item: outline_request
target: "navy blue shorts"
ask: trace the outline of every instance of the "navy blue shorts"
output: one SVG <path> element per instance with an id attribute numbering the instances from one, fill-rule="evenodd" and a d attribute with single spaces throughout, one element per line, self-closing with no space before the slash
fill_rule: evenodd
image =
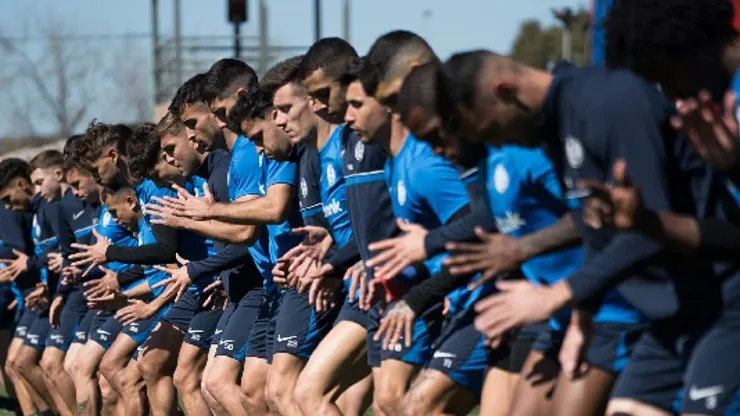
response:
<path id="1" fill-rule="evenodd" d="M 380 321 L 380 311 L 386 307 L 385 301 L 379 301 L 367 312 L 367 336 L 366 340 L 367 358 L 368 365 L 373 368 L 380 367 L 381 361 L 382 339 L 378 341 L 374 341 L 374 337 L 379 327 Z"/>
<path id="2" fill-rule="evenodd" d="M 49 321 L 48 311 L 47 311 L 37 315 L 33 322 L 30 326 L 24 340 L 24 345 L 30 346 L 38 350 L 43 350 L 46 345 L 47 338 L 51 329 Z"/>
<path id="3" fill-rule="evenodd" d="M 169 309 L 169 305 L 168 307 L 163 308 L 150 318 L 143 320 L 134 322 L 122 328 L 121 334 L 126 335 L 132 339 L 138 345 L 142 345 L 149 337 L 151 333 L 157 325 L 163 318 Z"/>
<path id="4" fill-rule="evenodd" d="M 274 334 L 272 354 L 281 353 L 287 353 L 303 359 L 307 360 L 327 333 L 331 330 L 339 312 L 339 308 L 333 308 L 327 312 L 317 313 L 314 307 L 309 304 L 308 294 L 299 294 L 295 288 L 290 288 L 283 294 L 283 298 L 277 313 Z"/>
<path id="5" fill-rule="evenodd" d="M 78 327 L 74 337 L 73 343 L 86 344 L 88 337 L 93 320 L 97 314 L 97 310 L 89 310 L 85 315 L 80 323 L 79 327 Z"/>
<path id="6" fill-rule="evenodd" d="M 219 320 L 222 314 L 222 310 L 213 310 L 202 305 L 207 298 L 207 294 L 195 294 L 188 290 L 170 309 L 164 317 L 164 321 L 174 326 L 185 334 L 183 342 L 204 349 L 209 349 Z"/>
<path id="7" fill-rule="evenodd" d="M 740 362 L 737 358 L 737 353 L 740 349 L 740 314 L 732 310 L 706 330 L 684 331 L 686 324 L 664 325 L 655 325 L 642 335 L 628 364 L 618 381 L 613 392 L 614 397 L 631 399 L 676 413 L 720 415 L 740 415 Z"/>
<path id="8" fill-rule="evenodd" d="M 223 312 L 222 308 L 216 310 L 204 310 L 196 314 L 191 321 L 184 339 L 183 342 L 197 347 L 202 349 L 209 350 L 217 327 Z"/>
<path id="9" fill-rule="evenodd" d="M 235 310 L 239 303 L 235 303 L 230 301 L 227 307 L 223 312 L 218 322 L 211 341 L 211 346 L 218 345 L 221 339 L 222 335 L 226 328 L 228 324 L 231 315 Z"/>
<path id="10" fill-rule="evenodd" d="M 393 359 L 420 366 L 424 365 L 432 358 L 433 352 L 433 344 L 440 334 L 443 321 L 442 311 L 444 305 L 440 303 L 426 310 L 415 322 L 413 333 L 413 339 L 411 343 L 411 347 L 406 347 L 405 342 L 402 335 L 397 344 L 389 346 L 389 350 L 380 350 L 381 360 Z M 386 307 L 386 312 L 392 308 L 393 302 Z M 376 332 L 377 327 L 374 331 L 368 330 L 368 336 L 372 333 Z"/>
<path id="11" fill-rule="evenodd" d="M 75 290 L 68 295 L 60 317 L 59 327 L 51 329 L 47 342 L 47 346 L 57 348 L 63 351 L 67 351 L 70 345 L 74 342 L 89 311 L 86 301 L 81 290 Z"/>
<path id="12" fill-rule="evenodd" d="M 443 327 L 443 334 L 436 347 L 427 367 L 442 372 L 457 384 L 470 391 L 480 398 L 485 377 L 489 364 L 491 350 L 485 345 L 485 337 L 474 328 L 474 313 L 468 313 L 459 317 L 454 317 Z"/>
<path id="13" fill-rule="evenodd" d="M 122 324 L 116 319 L 112 313 L 106 311 L 98 314 L 93 320 L 91 327 L 91 331 L 88 338 L 89 341 L 93 341 L 99 344 L 106 350 L 108 350 L 123 328 Z"/>
<path id="14" fill-rule="evenodd" d="M 260 289 L 252 289 L 239 301 L 237 309 L 232 313 L 230 318 L 216 351 L 216 356 L 227 356 L 236 360 L 243 362 L 248 354 L 249 340 L 252 336 L 258 317 L 266 315 L 269 310 L 269 303 L 264 294 L 264 290 Z"/>
<path id="15" fill-rule="evenodd" d="M 14 338 L 19 338 L 25 340 L 28 331 L 38 315 L 36 312 L 29 309 L 26 309 L 22 311 L 17 323 L 14 334 Z"/>
<path id="16" fill-rule="evenodd" d="M 336 323 L 343 321 L 347 321 L 354 322 L 363 327 L 363 328 L 367 328 L 368 320 L 368 314 L 364 311 L 360 309 L 357 301 L 350 303 L 348 298 L 345 297 L 344 301 L 337 316 Z"/>
<path id="17" fill-rule="evenodd" d="M 256 319 L 247 342 L 248 342 L 246 357 L 250 357 L 264 359 L 271 363 L 272 359 L 272 350 L 277 314 L 281 302 L 283 298 L 281 294 L 274 294 L 265 296 L 265 308 L 261 309 L 259 314 Z"/>

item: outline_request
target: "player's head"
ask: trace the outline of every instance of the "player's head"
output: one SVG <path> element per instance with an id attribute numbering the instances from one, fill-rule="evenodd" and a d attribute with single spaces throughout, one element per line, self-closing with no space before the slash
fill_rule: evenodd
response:
<path id="1" fill-rule="evenodd" d="M 310 137 L 315 131 L 317 124 L 317 119 L 311 108 L 308 95 L 305 86 L 296 79 L 295 74 L 303 56 L 295 56 L 277 64 L 266 73 L 260 85 L 262 89 L 273 94 L 273 104 L 275 109 L 274 122 L 277 126 L 287 133 L 291 140 L 295 143 L 303 141 Z"/>
<path id="2" fill-rule="evenodd" d="M 144 215 L 135 191 L 131 186 L 126 185 L 116 188 L 107 187 L 103 189 L 102 199 L 115 222 L 119 224 L 130 232 L 135 233 L 139 231 L 139 222 Z"/>
<path id="3" fill-rule="evenodd" d="M 341 75 L 346 72 L 351 64 L 358 56 L 354 48 L 346 41 L 337 37 L 322 38 L 313 44 L 302 58 L 295 75 L 304 85 L 309 96 L 312 109 L 315 113 L 332 122 L 341 122 L 346 106 L 345 93 L 337 79 Z"/>
<path id="4" fill-rule="evenodd" d="M 228 115 L 240 96 L 257 87 L 258 83 L 258 78 L 254 69 L 244 62 L 236 59 L 226 58 L 218 61 L 212 66 L 206 74 L 204 86 L 204 97 L 216 119 L 216 123 L 220 129 L 228 128 Z"/>
<path id="5" fill-rule="evenodd" d="M 539 110 L 527 103 L 537 101 L 530 98 L 538 87 L 533 84 L 531 74 L 534 70 L 523 66 L 513 60 L 485 50 L 478 50 L 455 54 L 437 71 L 437 104 L 444 131 L 448 134 L 458 135 L 474 142 L 491 141 L 495 144 L 512 143 L 527 146 L 535 146 L 540 144 L 540 139 L 537 133 Z"/>
<path id="6" fill-rule="evenodd" d="M 169 112 L 178 117 L 182 120 L 187 129 L 188 138 L 201 142 L 209 149 L 213 146 L 215 137 L 220 131 L 216 118 L 212 112 L 206 100 L 205 85 L 207 78 L 207 74 L 197 74 L 185 82 L 177 91 L 169 107 Z"/>
<path id="7" fill-rule="evenodd" d="M 68 139 L 64 146 L 63 153 L 64 159 L 63 168 L 66 182 L 76 197 L 91 204 L 98 202 L 100 197 L 100 186 L 95 180 L 91 172 L 75 162 L 78 158 L 76 156 L 77 148 L 83 135 L 74 135 Z"/>
<path id="8" fill-rule="evenodd" d="M 202 162 L 204 156 L 207 155 L 208 150 L 202 142 L 195 140 L 195 138 L 187 135 L 187 129 L 180 118 L 168 112 L 159 122 L 157 126 L 157 132 L 159 136 L 159 143 L 166 162 L 178 169 L 184 177 L 189 177 L 195 174 Z"/>
<path id="9" fill-rule="evenodd" d="M 346 73 L 339 78 L 340 83 L 346 91 L 346 100 L 348 104 L 345 114 L 345 121 L 348 127 L 356 133 L 363 142 L 377 141 L 381 137 L 387 140 L 390 136 L 391 117 L 386 108 L 379 104 L 373 97 L 368 95 L 365 91 L 364 85 L 369 77 L 373 77 L 374 73 L 364 60 L 360 59 L 355 62 Z"/>
<path id="10" fill-rule="evenodd" d="M 180 183 L 180 179 L 182 175 L 178 169 L 165 161 L 160 143 L 160 137 L 157 126 L 152 123 L 142 123 L 135 128 L 134 133 L 134 140 L 132 140 L 129 148 L 131 171 L 132 178 L 136 180 L 132 183 L 138 182 L 145 178 L 151 179 L 159 186 L 168 186 L 173 183 Z"/>
<path id="11" fill-rule="evenodd" d="M 399 93 L 396 107 L 397 113 L 403 123 L 409 130 L 417 138 L 430 144 L 436 153 L 442 155 L 456 164 L 466 168 L 474 167 L 484 153 L 481 144 L 474 144 L 457 135 L 450 134 L 444 131 L 441 126 L 441 121 L 437 109 L 437 101 L 436 90 L 438 63 L 432 62 L 414 68 L 407 77 Z"/>
<path id="12" fill-rule="evenodd" d="M 31 181 L 30 174 L 30 167 L 28 163 L 18 158 L 8 158 L 0 162 L 0 197 L 6 209 L 11 209 L 18 212 L 27 212 L 34 194 L 34 188 Z"/>
<path id="13" fill-rule="evenodd" d="M 738 34 L 733 26 L 734 8 L 730 0 L 621 0 L 615 2 L 606 20 L 606 46 L 605 50 L 607 65 L 613 68 L 627 68 L 649 80 L 660 83 L 664 91 L 678 97 L 694 96 L 701 87 L 717 93 L 724 93 L 736 68 L 727 69 L 722 62 L 728 52 L 738 54 L 732 50 Z"/>
<path id="14" fill-rule="evenodd" d="M 437 62 L 438 58 L 427 42 L 417 34 L 403 30 L 396 30 L 380 36 L 371 47 L 367 57 L 369 63 L 376 73 L 376 82 L 366 86 L 368 94 L 373 95 L 378 102 L 391 109 L 395 107 L 398 93 L 406 77 L 414 67 L 431 62 Z"/>
<path id="15" fill-rule="evenodd" d="M 39 153 L 31 159 L 29 163 L 31 180 L 35 190 L 35 193 L 49 202 L 55 201 L 61 198 L 62 194 L 62 184 L 64 180 L 63 163 L 63 157 L 62 153 L 56 150 L 46 150 Z"/>
<path id="16" fill-rule="evenodd" d="M 278 160 L 287 160 L 290 156 L 293 146 L 290 137 L 274 122 L 275 112 L 271 93 L 257 87 L 241 97 L 230 113 L 230 123 L 254 143 L 259 150 L 263 151 L 267 157 Z"/>
<path id="17" fill-rule="evenodd" d="M 133 129 L 123 124 L 111 124 L 101 123 L 93 120 L 79 141 L 78 158 L 79 164 L 89 170 L 100 184 L 104 186 L 124 183 L 128 182 L 128 167 L 126 157 L 126 144 L 133 138 Z"/>

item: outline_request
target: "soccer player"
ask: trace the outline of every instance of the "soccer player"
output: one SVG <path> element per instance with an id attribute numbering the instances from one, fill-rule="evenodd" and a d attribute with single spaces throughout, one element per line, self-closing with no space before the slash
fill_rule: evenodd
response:
<path id="1" fill-rule="evenodd" d="M 43 248 L 37 245 L 41 238 L 54 240 L 53 232 L 45 219 L 42 224 L 46 225 L 42 228 L 38 225 L 38 213 L 44 219 L 48 203 L 41 198 L 34 199 L 34 187 L 31 181 L 29 164 L 19 159 L 10 158 L 0 162 L 0 196 L 6 208 L 16 211 L 19 215 L 34 219 L 34 226 L 30 227 L 30 221 L 27 226 L 16 227 L 16 231 L 28 234 L 16 240 L 27 241 L 26 252 L 14 249 L 15 260 L 5 260 L 7 266 L 0 272 L 0 276 L 5 281 L 16 281 L 25 298 L 34 298 L 34 305 L 28 305 L 27 310 L 21 318 L 17 327 L 14 340 L 11 344 L 6 365 L 6 370 L 15 388 L 22 410 L 27 413 L 48 412 L 53 403 L 44 382 L 44 373 L 38 364 L 41 352 L 35 348 L 39 341 L 39 333 L 32 331 L 35 325 L 40 331 L 45 327 L 44 322 L 48 325 L 48 315 L 42 316 L 39 312 L 31 309 L 45 309 L 48 305 L 47 291 L 44 282 L 40 282 L 41 265 L 45 264 L 46 256 L 39 251 Z M 34 253 L 29 254 L 32 243 L 34 247 Z M 28 241 L 33 235 L 33 242 Z"/>

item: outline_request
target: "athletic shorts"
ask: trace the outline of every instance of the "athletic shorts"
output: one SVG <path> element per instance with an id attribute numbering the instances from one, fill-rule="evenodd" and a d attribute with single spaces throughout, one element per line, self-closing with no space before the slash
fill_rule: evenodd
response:
<path id="1" fill-rule="evenodd" d="M 169 309 L 169 305 L 159 311 L 153 316 L 144 320 L 134 322 L 122 328 L 121 334 L 126 335 L 132 339 L 139 346 L 143 344 L 149 337 L 151 333 L 160 321 L 162 320 Z"/>
<path id="2" fill-rule="evenodd" d="M 196 295 L 188 290 L 169 310 L 165 316 L 164 321 L 172 325 L 181 331 L 185 333 L 184 342 L 199 348 L 209 349 L 217 325 L 222 312 L 221 310 L 212 310 L 202 306 L 208 296 L 205 294 Z"/>
<path id="3" fill-rule="evenodd" d="M 249 340 L 252 336 L 258 317 L 267 313 L 269 309 L 269 305 L 262 289 L 253 289 L 246 294 L 239 302 L 237 307 L 230 317 L 227 325 L 221 337 L 216 352 L 216 356 L 227 356 L 243 363 L 247 355 L 249 346 Z"/>
<path id="4" fill-rule="evenodd" d="M 385 360 L 390 359 L 402 361 L 414 365 L 424 366 L 432 357 L 433 353 L 433 344 L 440 334 L 443 321 L 443 304 L 439 303 L 425 311 L 422 315 L 415 320 L 413 331 L 413 338 L 411 342 L 411 348 L 406 346 L 402 335 L 397 344 L 389 346 L 389 350 L 380 350 L 380 356 L 381 360 Z M 376 316 L 368 331 L 368 335 L 376 333 L 379 322 Z M 384 312 L 387 313 L 392 307 L 394 303 L 390 303 Z"/>
<path id="5" fill-rule="evenodd" d="M 337 316 L 336 323 L 343 321 L 347 321 L 354 322 L 366 329 L 368 320 L 368 314 L 364 311 L 360 309 L 357 300 L 351 303 L 349 301 L 348 297 L 345 296 L 344 301 Z"/>
<path id="6" fill-rule="evenodd" d="M 251 334 L 247 341 L 248 344 L 245 356 L 246 358 L 250 357 L 264 359 L 271 363 L 272 359 L 272 350 L 277 314 L 282 299 L 282 295 L 277 294 L 265 295 L 265 308 L 260 309 L 260 311 L 251 330 Z"/>
<path id="7" fill-rule="evenodd" d="M 217 346 L 221 339 L 222 335 L 228 324 L 231 315 L 235 310 L 239 303 L 229 301 L 228 305 L 221 315 L 218 322 L 211 341 L 211 346 Z"/>
<path id="8" fill-rule="evenodd" d="M 740 311 L 728 311 L 707 330 L 685 331 L 686 324 L 656 324 L 644 333 L 637 344 L 629 363 L 619 379 L 613 392 L 614 397 L 631 399 L 676 413 L 722 415 L 740 415 L 740 362 L 737 358 L 740 350 Z"/>
<path id="9" fill-rule="evenodd" d="M 380 311 L 386 307 L 385 301 L 379 301 L 367 312 L 367 335 L 366 339 L 367 357 L 367 363 L 372 368 L 380 367 L 381 361 L 382 339 L 378 341 L 374 341 L 374 337 L 379 327 L 380 321 Z"/>
<path id="10" fill-rule="evenodd" d="M 441 372 L 462 387 L 467 389 L 480 398 L 485 377 L 489 364 L 489 356 L 492 352 L 485 344 L 486 337 L 474 328 L 474 311 L 470 311 L 461 315 L 453 316 L 443 327 L 443 333 L 435 344 L 435 349 L 431 359 L 426 367 Z M 503 346 L 499 349 L 508 349 Z"/>
<path id="11" fill-rule="evenodd" d="M 87 316 L 89 311 L 86 300 L 82 294 L 82 290 L 75 290 L 68 295 L 60 317 L 59 327 L 51 329 L 47 342 L 47 346 L 57 348 L 63 351 L 67 351 L 72 343 L 76 340 L 78 332 L 82 331 L 81 327 L 83 326 L 84 321 Z"/>
<path id="12" fill-rule="evenodd" d="M 0 330 L 4 330 L 8 331 L 12 330 L 16 322 L 16 314 L 17 308 L 8 311 L 8 307 L 15 299 L 15 295 L 11 289 L 6 288 L 0 290 Z"/>
<path id="13" fill-rule="evenodd" d="M 38 313 L 29 309 L 22 310 L 22 312 L 16 326 L 14 333 L 15 338 L 25 339 L 28 331 L 38 315 Z"/>
<path id="14" fill-rule="evenodd" d="M 598 322 L 594 324 L 594 332 L 584 358 L 590 365 L 614 375 L 620 374 L 626 366 L 637 342 L 645 328 L 643 324 L 637 324 Z M 557 358 L 565 333 L 550 328 L 541 332 L 533 346 L 533 350 L 538 351 L 549 357 Z"/>
<path id="15" fill-rule="evenodd" d="M 50 326 L 48 311 L 38 314 L 30 326 L 24 340 L 24 345 L 30 346 L 40 351 L 44 349 L 46 345 L 47 338 L 51 329 L 51 324 Z"/>
<path id="16" fill-rule="evenodd" d="M 114 317 L 113 313 L 105 311 L 101 311 L 93 320 L 91 326 L 91 330 L 88 337 L 88 341 L 93 341 L 102 346 L 105 350 L 109 349 L 123 328 L 122 324 Z"/>
<path id="17" fill-rule="evenodd" d="M 277 312 L 275 324 L 272 355 L 279 353 L 286 353 L 307 360 L 323 338 L 331 329 L 338 315 L 339 308 L 335 307 L 322 313 L 317 313 L 314 307 L 309 304 L 308 294 L 300 294 L 293 287 L 284 292 L 282 301 Z"/>
<path id="18" fill-rule="evenodd" d="M 95 310 L 88 310 L 76 331 L 73 342 L 74 343 L 86 344 L 93 320 L 98 312 Z"/>

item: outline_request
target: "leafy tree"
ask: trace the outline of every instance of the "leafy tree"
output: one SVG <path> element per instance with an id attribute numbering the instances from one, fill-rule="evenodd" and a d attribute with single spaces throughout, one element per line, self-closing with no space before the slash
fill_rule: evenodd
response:
<path id="1" fill-rule="evenodd" d="M 546 69 L 563 59 L 562 46 L 562 35 L 563 31 L 562 24 L 558 23 L 545 27 L 538 21 L 534 19 L 529 19 L 522 22 L 509 54 L 521 62 L 531 66 Z M 579 65 L 587 65 L 590 55 L 590 33 L 590 16 L 588 11 L 581 9 L 574 13 L 571 26 L 572 58 L 573 63 Z"/>

